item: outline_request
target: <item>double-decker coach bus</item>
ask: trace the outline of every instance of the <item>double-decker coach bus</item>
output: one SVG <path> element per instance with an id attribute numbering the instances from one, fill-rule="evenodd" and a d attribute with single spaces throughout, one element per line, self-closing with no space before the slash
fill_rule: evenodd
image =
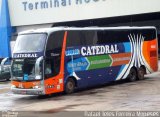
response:
<path id="1" fill-rule="evenodd" d="M 42 95 L 55 93 L 60 92 L 72 93 L 76 89 L 88 87 L 103 84 L 111 81 L 115 81 L 123 79 L 129 79 L 130 81 L 134 81 L 138 79 L 144 79 L 144 74 L 151 73 L 157 71 L 158 67 L 158 50 L 156 30 L 155 27 L 97 27 L 77 28 L 69 27 L 71 28 L 61 27 L 53 27 L 55 28 L 40 29 L 27 31 L 19 33 L 17 38 L 12 57 L 12 65 L 11 69 L 12 73 L 11 89 L 13 93 L 19 94 Z"/>

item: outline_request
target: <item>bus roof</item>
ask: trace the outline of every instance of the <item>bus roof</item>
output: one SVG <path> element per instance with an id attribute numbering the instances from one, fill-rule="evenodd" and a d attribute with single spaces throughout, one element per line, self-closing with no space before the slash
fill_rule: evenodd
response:
<path id="1" fill-rule="evenodd" d="M 141 27 L 133 26 L 134 27 L 126 26 L 122 26 L 118 27 L 58 27 L 44 28 L 35 29 L 29 30 L 24 31 L 19 33 L 19 35 L 23 34 L 38 33 L 45 33 L 49 34 L 55 31 L 66 30 L 64 31 L 75 30 L 115 30 L 120 29 L 118 30 L 123 29 L 121 30 L 128 29 L 156 29 L 156 27 L 152 26 L 145 26 Z"/>

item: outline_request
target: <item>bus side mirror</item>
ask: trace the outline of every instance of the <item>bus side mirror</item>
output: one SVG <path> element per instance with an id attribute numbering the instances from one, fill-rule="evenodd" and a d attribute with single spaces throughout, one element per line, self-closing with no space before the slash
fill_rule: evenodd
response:
<path id="1" fill-rule="evenodd" d="M 43 56 L 39 57 L 36 61 L 35 66 L 35 79 L 41 79 L 42 77 L 40 72 L 43 72 L 41 70 L 41 66 L 40 65 L 43 60 L 44 60 Z"/>

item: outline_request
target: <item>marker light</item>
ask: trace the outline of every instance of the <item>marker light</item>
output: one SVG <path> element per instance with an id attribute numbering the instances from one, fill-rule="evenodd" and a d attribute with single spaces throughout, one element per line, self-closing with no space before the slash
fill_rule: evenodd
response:
<path id="1" fill-rule="evenodd" d="M 16 86 L 15 85 L 11 85 L 11 88 L 16 88 Z"/>
<path id="2" fill-rule="evenodd" d="M 41 87 L 37 85 L 32 87 L 34 88 L 32 89 L 37 89 Z"/>

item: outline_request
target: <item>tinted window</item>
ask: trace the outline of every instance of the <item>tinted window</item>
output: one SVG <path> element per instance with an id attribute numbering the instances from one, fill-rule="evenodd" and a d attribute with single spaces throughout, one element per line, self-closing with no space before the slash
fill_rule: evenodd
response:
<path id="1" fill-rule="evenodd" d="M 60 54 L 62 49 L 62 45 L 64 36 L 64 31 L 59 31 L 57 32 L 53 32 L 49 37 L 47 43 L 46 52 L 46 56 L 51 56 L 52 55 L 53 56 L 55 54 Z"/>
<path id="2" fill-rule="evenodd" d="M 97 31 L 82 31 L 83 35 L 83 40 L 82 44 L 85 45 L 95 45 L 96 44 L 98 40 L 97 39 Z"/>
<path id="3" fill-rule="evenodd" d="M 60 69 L 60 65 L 61 55 L 62 48 L 64 36 L 64 31 L 56 31 L 58 32 L 54 32 L 49 36 L 46 49 L 46 53 L 45 68 L 45 78 L 49 78 L 55 76 L 59 73 Z"/>
<path id="4" fill-rule="evenodd" d="M 126 30 L 101 30 L 95 31 L 97 30 L 86 31 L 86 30 L 84 31 L 70 31 L 68 32 L 67 43 L 67 47 L 77 46 L 92 45 L 100 44 L 115 43 L 125 42 L 129 41 L 128 36 L 130 33 L 130 31 Z"/>
<path id="5" fill-rule="evenodd" d="M 132 34 L 138 35 L 136 34 L 141 34 L 145 37 L 145 41 L 149 41 L 155 39 L 156 37 L 156 30 L 154 29 L 139 29 L 135 30 L 132 30 Z"/>
<path id="6" fill-rule="evenodd" d="M 128 36 L 130 32 L 131 31 L 125 30 L 104 30 L 100 31 L 97 31 L 98 40 L 97 44 L 101 44 L 114 43 L 128 42 L 129 41 Z"/>
<path id="7" fill-rule="evenodd" d="M 141 34 L 145 39 L 145 41 L 148 41 L 156 38 L 156 33 L 155 29 L 126 29 L 128 30 L 122 29 L 124 30 L 109 30 L 97 31 L 98 40 L 97 44 L 103 44 L 112 43 L 116 43 L 129 42 L 129 37 L 127 37 L 131 34 L 133 38 L 137 38 L 137 35 L 139 38 Z"/>
<path id="8" fill-rule="evenodd" d="M 96 31 L 68 31 L 67 42 L 67 47 L 79 46 L 86 45 L 93 45 L 97 43 L 97 38 Z"/>
<path id="9" fill-rule="evenodd" d="M 142 35 L 144 36 L 146 41 L 151 40 L 156 38 L 156 31 L 153 29 L 119 29 L 115 30 L 94 30 L 86 31 L 88 30 L 82 31 L 68 31 L 67 43 L 67 47 L 77 46 L 88 45 L 102 44 L 113 43 L 118 43 L 129 42 L 129 37 L 127 37 L 131 34 L 136 36 L 141 34 Z"/>
<path id="10" fill-rule="evenodd" d="M 67 42 L 67 47 L 78 46 L 82 45 L 83 33 L 82 35 L 81 31 L 68 31 Z"/>

